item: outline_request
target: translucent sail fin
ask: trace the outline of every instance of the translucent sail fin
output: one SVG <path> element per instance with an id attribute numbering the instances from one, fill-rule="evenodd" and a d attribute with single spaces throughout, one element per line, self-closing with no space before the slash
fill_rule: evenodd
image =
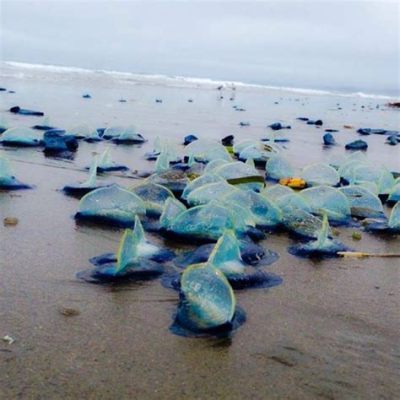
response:
<path id="1" fill-rule="evenodd" d="M 136 247 L 134 241 L 133 231 L 129 229 L 126 229 L 121 239 L 119 247 L 117 254 L 117 264 L 115 274 L 121 274 L 133 263 L 131 262 L 137 259 L 137 255 L 135 251 Z"/>
<path id="2" fill-rule="evenodd" d="M 98 163 L 98 166 L 104 168 L 106 168 L 112 165 L 113 163 L 110 153 L 109 149 L 107 148 L 102 154 Z"/>
<path id="3" fill-rule="evenodd" d="M 135 242 L 140 243 L 142 243 L 146 241 L 145 234 L 143 227 L 140 220 L 138 216 L 136 214 L 135 219 L 135 223 L 133 233 L 134 238 Z"/>
<path id="4" fill-rule="evenodd" d="M 221 236 L 210 255 L 208 262 L 226 274 L 226 275 L 239 273 L 243 273 L 245 268 L 242 262 L 240 250 L 239 243 L 233 231 L 232 230 L 228 230 L 224 232 L 223 236 Z"/>
<path id="5" fill-rule="evenodd" d="M 3 178 L 9 178 L 12 176 L 12 172 L 10 166 L 10 164 L 7 158 L 3 156 L 0 155 L 0 179 Z"/>
<path id="6" fill-rule="evenodd" d="M 178 215 L 185 211 L 186 211 L 186 207 L 178 200 L 172 197 L 171 197 L 166 200 L 163 211 L 160 218 L 160 226 L 165 229 L 169 229 L 174 221 Z"/>
<path id="7" fill-rule="evenodd" d="M 325 243 L 328 239 L 328 236 L 330 229 L 327 214 L 324 214 L 322 222 L 322 226 L 317 235 L 317 239 L 316 246 L 318 248 L 323 248 Z"/>
<path id="8" fill-rule="evenodd" d="M 397 230 L 400 230 L 400 202 L 397 202 L 395 206 L 393 208 L 391 212 L 390 217 L 388 223 L 389 228 Z"/>
<path id="9" fill-rule="evenodd" d="M 169 155 L 167 151 L 162 151 L 158 157 L 155 166 L 155 172 L 158 174 L 168 171 L 170 169 L 169 162 Z"/>
<path id="10" fill-rule="evenodd" d="M 97 166 L 98 166 L 97 157 L 94 157 L 91 164 L 89 171 L 89 176 L 87 180 L 83 182 L 82 186 L 83 185 L 89 187 L 94 187 L 96 186 Z"/>
<path id="11" fill-rule="evenodd" d="M 192 167 L 193 166 L 195 162 L 194 155 L 192 154 L 189 156 L 188 163 L 187 163 L 189 167 Z"/>
<path id="12" fill-rule="evenodd" d="M 254 169 L 255 169 L 255 165 L 254 160 L 253 158 L 247 158 L 247 159 L 245 163 L 245 164 Z"/>

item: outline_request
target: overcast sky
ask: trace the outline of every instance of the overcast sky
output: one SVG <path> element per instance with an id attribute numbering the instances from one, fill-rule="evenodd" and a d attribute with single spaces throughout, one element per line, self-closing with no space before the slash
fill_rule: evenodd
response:
<path id="1" fill-rule="evenodd" d="M 27 1 L 15 0 L 1 0 L 1 59 L 8 60 L 114 70 L 149 74 L 156 73 L 241 81 L 273 85 L 365 91 L 377 93 L 400 92 L 400 2 L 338 1 L 268 1 L 262 2 L 150 1 L 44 0 Z"/>

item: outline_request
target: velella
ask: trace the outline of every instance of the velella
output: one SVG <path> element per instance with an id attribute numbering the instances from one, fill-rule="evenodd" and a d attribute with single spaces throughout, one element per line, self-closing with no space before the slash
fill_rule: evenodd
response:
<path id="1" fill-rule="evenodd" d="M 291 165 L 286 158 L 281 155 L 277 154 L 270 157 L 266 164 L 266 175 L 267 179 L 278 180 L 285 178 L 289 178 L 294 176 L 295 172 L 294 168 Z"/>
<path id="2" fill-rule="evenodd" d="M 204 205 L 193 207 L 182 212 L 171 222 L 168 233 L 186 240 L 205 241 L 216 241 L 223 233 L 227 229 L 233 229 L 237 232 L 244 234 L 248 227 L 243 225 L 242 216 L 237 214 L 216 201 L 212 201 Z"/>
<path id="3" fill-rule="evenodd" d="M 322 220 L 316 216 L 302 209 L 294 208 L 286 208 L 283 213 L 281 222 L 286 229 L 291 233 L 297 236 L 307 239 L 317 239 L 321 230 L 322 226 Z"/>
<path id="4" fill-rule="evenodd" d="M 300 194 L 311 207 L 311 212 L 319 216 L 327 215 L 330 222 L 339 223 L 344 223 L 348 222 L 351 214 L 350 205 L 347 197 L 339 190 L 328 186 L 318 186 L 310 188 L 301 191 Z"/>
<path id="5" fill-rule="evenodd" d="M 40 146 L 42 143 L 43 134 L 39 131 L 36 131 L 30 128 L 20 127 L 17 127 L 8 129 L 1 135 L 0 139 L 0 143 L 4 145 L 18 147 L 31 147 Z"/>
<path id="6" fill-rule="evenodd" d="M 236 204 L 249 209 L 257 226 L 267 228 L 275 227 L 280 222 L 281 216 L 280 210 L 266 197 L 256 192 L 249 190 L 248 191 L 242 190 L 235 190 L 222 196 L 220 201 L 224 203 L 228 206 Z"/>
<path id="7" fill-rule="evenodd" d="M 224 335 L 228 334 L 235 328 L 244 322 L 245 318 L 243 314 L 235 322 L 235 314 L 238 314 L 236 307 L 236 300 L 232 288 L 223 273 L 212 266 L 208 264 L 195 264 L 186 269 L 181 276 L 180 291 L 180 299 L 174 322 L 170 329 L 174 333 L 185 336 L 198 335 Z"/>
<path id="8" fill-rule="evenodd" d="M 187 210 L 186 209 L 185 205 L 175 198 L 169 197 L 166 201 L 164 205 L 162 213 L 160 217 L 160 228 L 167 231 L 170 230 L 174 221 L 178 216 L 180 214 Z"/>
<path id="9" fill-rule="evenodd" d="M 256 288 L 264 288 L 274 286 L 282 282 L 280 278 L 272 274 L 268 274 L 260 269 L 256 269 L 252 267 L 246 267 L 241 256 L 240 244 L 233 231 L 228 229 L 219 239 L 213 249 L 207 262 L 224 273 L 229 282 L 234 289 Z"/>
<path id="10" fill-rule="evenodd" d="M 214 199 L 219 198 L 232 192 L 238 190 L 233 186 L 229 184 L 225 181 L 222 182 L 208 183 L 197 188 L 191 191 L 188 195 L 186 199 L 189 205 L 194 206 L 208 203 Z"/>
<path id="11" fill-rule="evenodd" d="M 351 186 L 346 186 L 339 189 L 347 198 L 350 204 L 351 214 L 352 216 L 360 218 L 379 218 L 384 217 L 383 207 L 379 197 L 374 194 L 368 190 L 360 186 L 350 185 Z"/>
<path id="12" fill-rule="evenodd" d="M 288 250 L 291 254 L 299 256 L 308 257 L 315 257 L 319 258 L 326 257 L 336 257 L 338 252 L 348 251 L 349 249 L 345 245 L 338 241 L 329 237 L 329 224 L 327 215 L 325 214 L 323 217 L 322 225 L 319 231 L 318 231 L 316 239 L 309 241 L 305 243 L 301 243 L 296 245 L 290 246 Z"/>
<path id="13" fill-rule="evenodd" d="M 340 181 L 340 177 L 337 171 L 332 167 L 326 164 L 322 163 L 314 164 L 308 166 L 303 169 L 301 173 L 301 177 L 305 180 L 308 186 L 315 186 L 322 185 L 333 186 L 337 186 Z"/>
<path id="14" fill-rule="evenodd" d="M 391 212 L 388 220 L 383 218 L 368 218 L 364 220 L 364 226 L 367 231 L 388 233 L 389 234 L 400 234 L 400 202 L 397 202 L 394 206 Z"/>
<path id="15" fill-rule="evenodd" d="M 193 156 L 196 161 L 205 163 L 214 160 L 219 159 L 223 159 L 229 161 L 232 159 L 230 155 L 226 149 L 223 145 L 217 142 L 200 139 L 189 143 L 185 148 L 185 153 L 189 156 Z"/>
<path id="16" fill-rule="evenodd" d="M 98 161 L 97 170 L 99 173 L 115 171 L 123 171 L 129 169 L 125 166 L 117 163 L 112 160 L 109 149 L 106 149 L 102 154 L 99 159 Z"/>
<path id="17" fill-rule="evenodd" d="M 100 256 L 96 261 L 96 265 L 95 269 L 83 271 L 77 274 L 78 278 L 91 283 L 114 283 L 130 281 L 145 280 L 155 278 L 162 274 L 164 270 L 160 264 L 149 259 L 149 254 L 155 251 L 151 246 L 142 240 L 141 234 L 126 228 L 122 237 L 115 260 L 109 259 L 104 256 Z"/>
<path id="18" fill-rule="evenodd" d="M 134 228 L 132 234 L 132 241 L 134 244 L 135 257 L 142 259 L 147 259 L 159 263 L 164 263 L 171 260 L 175 257 L 175 253 L 172 250 L 161 248 L 147 240 L 144 229 L 138 216 L 136 216 L 135 219 Z M 113 263 L 117 261 L 117 254 L 113 253 L 107 253 L 91 258 L 89 261 L 96 266 Z"/>
<path id="19" fill-rule="evenodd" d="M 224 178 L 212 172 L 208 173 L 206 173 L 188 183 L 182 193 L 181 198 L 186 200 L 191 192 L 207 184 L 220 182 L 226 182 Z M 209 166 L 212 162 L 208 164 Z"/>
<path id="20" fill-rule="evenodd" d="M 253 165 L 239 161 L 236 161 L 218 166 L 212 171 L 216 174 L 219 175 L 228 181 L 228 183 L 232 184 L 244 189 L 249 189 L 259 191 L 263 188 L 264 184 L 264 179 L 259 173 Z"/>
<path id="21" fill-rule="evenodd" d="M 400 201 L 400 180 L 397 180 L 396 182 L 390 190 L 389 193 L 387 201 L 387 204 L 391 206 Z"/>
<path id="22" fill-rule="evenodd" d="M 115 143 L 120 144 L 141 144 L 145 142 L 146 142 L 146 140 L 141 134 L 136 131 L 135 127 L 131 126 L 126 128 L 121 132 L 120 132 L 118 136 L 114 136 L 112 139 Z"/>
<path id="23" fill-rule="evenodd" d="M 78 212 L 74 215 L 77 220 L 85 220 L 117 226 L 130 227 L 134 225 L 135 217 L 138 214 L 143 216 L 146 212 L 145 202 L 137 195 L 113 183 L 113 185 L 97 189 L 88 193 L 80 200 Z"/>
<path id="24" fill-rule="evenodd" d="M 158 217 L 162 214 L 164 207 L 165 203 L 168 198 L 175 198 L 172 192 L 164 186 L 149 182 L 146 181 L 135 186 L 129 189 L 138 196 L 144 201 L 146 209 L 146 214 L 151 217 Z"/>
<path id="25" fill-rule="evenodd" d="M 11 169 L 10 164 L 7 158 L 1 155 L 0 156 L 0 190 L 11 190 L 28 189 L 32 187 L 23 183 L 16 179 Z"/>
<path id="26" fill-rule="evenodd" d="M 74 196 L 81 196 L 86 194 L 98 188 L 106 186 L 107 185 L 99 185 L 97 182 L 97 157 L 94 157 L 91 165 L 89 170 L 89 174 L 88 178 L 84 181 L 80 183 L 67 185 L 62 189 L 66 194 Z"/>

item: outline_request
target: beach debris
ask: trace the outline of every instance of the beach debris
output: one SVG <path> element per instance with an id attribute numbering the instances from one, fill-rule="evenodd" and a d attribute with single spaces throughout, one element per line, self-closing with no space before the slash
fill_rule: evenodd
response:
<path id="1" fill-rule="evenodd" d="M 306 187 L 307 185 L 306 181 L 302 178 L 298 177 L 291 177 L 287 178 L 283 178 L 279 179 L 279 184 L 290 188 L 297 189 L 302 189 Z"/>
<path id="2" fill-rule="evenodd" d="M 135 218 L 137 214 L 142 215 L 146 214 L 146 209 L 145 202 L 137 195 L 115 184 L 94 190 L 85 195 L 79 202 L 78 212 L 74 215 L 76 220 L 91 221 L 115 226 L 130 227 L 134 225 Z"/>
<path id="3" fill-rule="evenodd" d="M 29 189 L 32 187 L 25 184 L 16 179 L 13 173 L 8 160 L 6 157 L 0 154 L 0 190 L 12 190 Z"/>
<path id="4" fill-rule="evenodd" d="M 184 143 L 183 141 L 184 146 L 186 146 L 191 143 L 199 139 L 198 138 L 197 136 L 193 134 L 190 134 L 184 137 Z"/>
<path id="5" fill-rule="evenodd" d="M 331 133 L 327 133 L 323 135 L 323 141 L 324 145 L 328 146 L 335 145 L 336 143 L 336 141 Z"/>
<path id="6" fill-rule="evenodd" d="M 343 128 L 348 129 L 353 129 L 355 128 L 351 125 L 349 125 L 345 124 L 344 126 L 343 124 Z"/>
<path id="7" fill-rule="evenodd" d="M 345 145 L 345 149 L 348 150 L 367 150 L 368 146 L 368 145 L 365 141 L 361 140 L 356 140 L 354 141 L 349 143 Z"/>
<path id="8" fill-rule="evenodd" d="M 309 125 L 321 126 L 323 125 L 323 121 L 319 119 L 317 120 L 308 120 L 307 123 Z"/>
<path id="9" fill-rule="evenodd" d="M 3 220 L 3 225 L 6 226 L 15 226 L 17 225 L 19 221 L 18 218 L 14 217 L 5 217 Z"/>
<path id="10" fill-rule="evenodd" d="M 240 123 L 239 121 L 239 126 L 244 127 L 250 126 L 250 122 L 246 121 L 241 121 Z"/>
<path id="11" fill-rule="evenodd" d="M 295 119 L 306 122 L 307 121 L 310 119 L 307 117 L 298 117 Z"/>
<path id="12" fill-rule="evenodd" d="M 221 144 L 224 146 L 228 147 L 232 147 L 233 145 L 234 139 L 234 135 L 228 135 L 221 139 Z"/>
<path id="13" fill-rule="evenodd" d="M 0 137 L 0 143 L 3 145 L 17 147 L 30 147 L 41 146 L 42 142 L 43 134 L 30 128 L 20 127 L 16 127 L 14 128 L 10 128 L 3 132 L 3 133 Z"/>
<path id="14" fill-rule="evenodd" d="M 28 116 L 44 116 L 44 114 L 43 112 L 26 109 L 21 108 L 18 106 L 14 106 L 9 109 L 10 112 L 16 114 Z"/>
<path id="15" fill-rule="evenodd" d="M 358 241 L 362 239 L 362 236 L 360 232 L 355 231 L 353 232 L 352 233 L 352 239 Z"/>
<path id="16" fill-rule="evenodd" d="M 400 252 L 399 254 L 391 253 L 381 253 L 383 254 L 376 253 L 356 252 L 349 251 L 345 251 L 343 252 L 339 252 L 337 253 L 339 256 L 351 258 L 364 258 L 373 257 L 392 258 L 396 258 L 400 257 Z"/>
<path id="17" fill-rule="evenodd" d="M 2 340 L 3 341 L 10 345 L 14 343 L 15 341 L 16 340 L 9 335 L 5 335 L 5 336 L 1 338 Z"/>
<path id="18" fill-rule="evenodd" d="M 60 307 L 59 308 L 58 310 L 60 314 L 67 317 L 71 317 L 80 315 L 80 311 L 78 309 L 67 307 L 62 307 L 64 306 Z"/>
<path id="19" fill-rule="evenodd" d="M 399 131 L 389 130 L 384 129 L 364 128 L 359 128 L 356 132 L 362 135 L 369 135 L 373 134 L 384 135 L 396 135 L 400 133 Z"/>
<path id="20" fill-rule="evenodd" d="M 161 103 L 164 101 L 162 99 L 158 98 L 156 98 L 155 101 L 157 103 Z"/>
<path id="21" fill-rule="evenodd" d="M 269 125 L 267 126 L 270 128 L 275 131 L 277 130 L 286 129 L 291 129 L 291 126 L 289 125 L 283 125 L 279 122 L 276 122 Z"/>

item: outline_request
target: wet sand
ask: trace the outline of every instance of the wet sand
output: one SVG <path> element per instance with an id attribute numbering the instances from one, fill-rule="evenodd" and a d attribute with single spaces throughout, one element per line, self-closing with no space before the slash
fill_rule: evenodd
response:
<path id="1" fill-rule="evenodd" d="M 384 100 L 297 94 L 239 87 L 235 102 L 217 99 L 217 91 L 206 88 L 180 88 L 112 81 L 108 78 L 42 78 L 36 77 L 6 75 L 1 84 L 17 93 L 0 93 L 1 109 L 13 125 L 30 126 L 42 119 L 10 115 L 4 111 L 14 105 L 45 111 L 54 125 L 64 128 L 86 123 L 97 127 L 134 124 L 150 142 L 141 147 L 81 143 L 75 160 L 69 162 L 45 158 L 40 150 L 6 150 L 20 180 L 37 186 L 32 190 L 0 194 L 0 219 L 10 216 L 19 218 L 18 226 L 0 228 L 0 338 L 8 334 L 16 340 L 13 344 L 0 343 L 0 399 L 107 399 L 120 398 L 155 399 L 395 399 L 399 392 L 400 351 L 398 334 L 400 327 L 400 259 L 328 260 L 317 262 L 291 256 L 286 249 L 294 241 L 285 234 L 270 235 L 263 244 L 281 255 L 268 270 L 282 277 L 284 283 L 274 288 L 236 292 L 238 304 L 247 312 L 247 322 L 229 339 L 193 339 L 176 336 L 168 331 L 177 302 L 176 293 L 162 287 L 159 281 L 114 287 L 85 284 L 76 280 L 75 273 L 89 267 L 88 258 L 116 249 L 121 230 L 76 225 L 72 217 L 79 202 L 57 190 L 86 176 L 80 169 L 87 165 L 91 153 L 110 145 L 113 158 L 133 169 L 150 170 L 153 165 L 142 158 L 157 135 L 171 137 L 179 141 L 190 132 L 200 136 L 220 138 L 232 133 L 237 139 L 261 137 L 267 133 L 266 125 L 280 120 L 293 126 L 283 134 L 290 138 L 286 151 L 297 167 L 325 159 L 333 153 L 344 154 L 344 144 L 359 137 L 353 129 L 342 129 L 344 124 L 360 127 L 399 129 L 399 112 L 383 108 Z M 384 238 L 364 233 L 360 241 L 351 240 L 352 229 L 340 228 L 340 240 L 356 250 L 376 252 L 399 252 L 399 237 Z M 400 146 L 386 146 L 382 135 L 363 137 L 370 145 L 367 154 L 370 159 L 384 163 L 392 170 L 400 171 Z M 323 131 L 294 119 L 300 116 L 324 120 L 324 128 L 338 128 L 342 132 L 334 134 L 341 145 L 329 150 L 322 150 L 321 139 Z M 103 179 L 133 186 L 137 180 L 109 177 Z M 65 307 L 80 311 L 78 316 L 66 316 L 61 312 Z M 247 108 L 246 112 L 233 111 L 233 103 Z M 250 120 L 251 127 L 239 128 L 238 122 Z M 86 91 L 94 96 L 90 101 L 80 98 Z M 155 97 L 164 99 L 162 104 L 155 103 Z M 127 98 L 127 103 L 118 103 L 120 97 Z"/>

